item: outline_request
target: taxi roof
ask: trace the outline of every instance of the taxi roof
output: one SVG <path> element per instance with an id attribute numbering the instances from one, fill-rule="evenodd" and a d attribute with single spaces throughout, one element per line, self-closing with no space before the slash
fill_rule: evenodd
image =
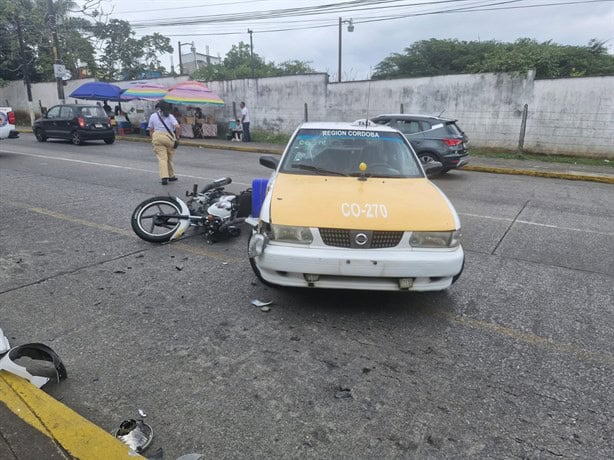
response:
<path id="1" fill-rule="evenodd" d="M 315 129 L 338 130 L 361 130 L 368 131 L 391 132 L 399 132 L 395 129 L 384 125 L 379 125 L 370 121 L 368 125 L 366 125 L 364 120 L 360 120 L 353 122 L 304 122 L 296 129 Z"/>

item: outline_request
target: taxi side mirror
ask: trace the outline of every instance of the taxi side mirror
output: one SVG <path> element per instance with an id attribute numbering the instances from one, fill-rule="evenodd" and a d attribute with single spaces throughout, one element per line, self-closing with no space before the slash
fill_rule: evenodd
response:
<path id="1" fill-rule="evenodd" d="M 441 162 L 435 161 L 431 161 L 427 163 L 423 163 L 423 168 L 427 177 L 432 178 L 437 176 L 441 173 L 443 169 L 443 165 Z"/>
<path id="2" fill-rule="evenodd" d="M 277 169 L 279 163 L 278 159 L 271 156 L 262 156 L 259 161 L 261 165 L 266 167 L 270 169 Z"/>

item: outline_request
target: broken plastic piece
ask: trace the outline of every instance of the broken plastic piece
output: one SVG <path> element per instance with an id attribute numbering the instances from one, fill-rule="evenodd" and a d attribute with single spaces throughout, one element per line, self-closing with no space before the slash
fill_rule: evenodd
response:
<path id="1" fill-rule="evenodd" d="M 1 328 L 0 329 L 0 355 L 7 352 L 10 348 L 9 342 L 7 337 L 4 334 Z"/>
<path id="2" fill-rule="evenodd" d="M 255 299 L 251 301 L 251 304 L 257 307 L 262 307 L 270 305 L 274 302 L 270 301 L 261 301 L 257 299 Z"/>
<path id="3" fill-rule="evenodd" d="M 128 419 L 123 421 L 122 421 L 118 429 L 114 432 L 114 436 L 130 447 L 134 452 L 139 453 L 143 452 L 150 444 L 153 438 L 153 430 L 150 425 L 146 424 L 141 420 Z"/>
<path id="4" fill-rule="evenodd" d="M 13 362 L 23 357 L 27 357 L 36 360 L 51 362 L 55 368 L 57 383 L 67 378 L 67 374 L 66 369 L 58 355 L 49 347 L 43 344 L 37 343 L 32 343 L 15 347 L 9 350 L 0 360 L 0 370 L 4 370 L 26 379 L 39 388 L 46 384 L 51 379 L 48 377 L 32 375 L 25 367 Z"/>

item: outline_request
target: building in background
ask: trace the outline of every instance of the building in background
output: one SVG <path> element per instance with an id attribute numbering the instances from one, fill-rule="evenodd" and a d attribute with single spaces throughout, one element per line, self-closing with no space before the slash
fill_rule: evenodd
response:
<path id="1" fill-rule="evenodd" d="M 182 74 L 192 74 L 196 70 L 203 67 L 210 65 L 216 64 L 220 64 L 222 60 L 220 56 L 213 56 L 208 53 L 208 46 L 206 54 L 199 53 L 195 51 L 185 54 L 181 54 L 181 58 L 180 62 L 183 70 Z"/>

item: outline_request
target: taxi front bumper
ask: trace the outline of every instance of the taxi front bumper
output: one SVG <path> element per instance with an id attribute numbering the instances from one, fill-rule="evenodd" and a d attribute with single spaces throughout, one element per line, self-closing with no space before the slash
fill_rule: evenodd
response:
<path id="1" fill-rule="evenodd" d="M 447 289 L 463 269 L 464 253 L 461 247 L 446 249 L 401 249 L 397 248 L 383 249 L 357 249 L 306 247 L 269 243 L 263 249 L 261 254 L 252 258 L 263 279 L 273 284 L 285 286 L 377 290 L 388 290 L 433 291 Z"/>

